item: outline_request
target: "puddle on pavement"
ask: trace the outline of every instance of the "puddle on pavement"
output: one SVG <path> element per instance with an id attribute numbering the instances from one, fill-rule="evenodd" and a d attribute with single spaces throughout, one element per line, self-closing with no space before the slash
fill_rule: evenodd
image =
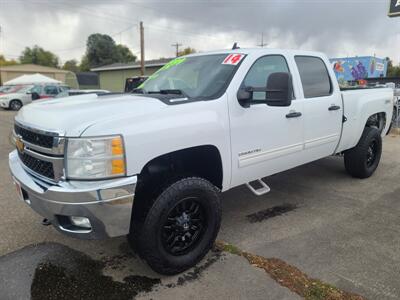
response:
<path id="1" fill-rule="evenodd" d="M 112 277 L 103 275 L 102 270 L 110 261 L 94 260 L 88 256 L 75 250 L 71 250 L 73 258 L 69 258 L 67 263 L 52 259 L 39 264 L 35 271 L 31 287 L 31 300 L 42 299 L 99 299 L 110 300 L 117 299 L 119 300 L 130 299 L 142 292 L 149 292 L 157 285 L 161 283 L 160 278 L 152 278 L 136 275 L 131 275 L 124 278 L 122 282 L 113 280 Z M 116 266 L 121 261 L 119 257 L 111 261 Z"/>
<path id="2" fill-rule="evenodd" d="M 66 299 L 70 300 L 79 299 L 119 300 L 132 299 L 137 295 L 141 293 L 146 293 L 161 287 L 174 288 L 197 280 L 201 277 L 203 272 L 216 262 L 220 260 L 225 254 L 218 249 L 214 249 L 205 259 L 193 268 L 186 272 L 176 276 L 172 283 L 162 284 L 160 278 L 154 278 L 121 272 L 126 275 L 121 281 L 116 280 L 111 276 L 104 275 L 104 271 L 108 269 L 119 271 L 129 268 L 129 260 L 137 256 L 129 247 L 129 245 L 121 244 L 120 249 L 120 254 L 112 256 L 103 256 L 98 260 L 93 259 L 89 256 L 83 253 L 61 245 L 59 250 L 54 254 L 48 255 L 38 264 L 35 270 L 31 287 L 31 299 L 34 300 L 44 299 L 49 300 L 55 299 L 60 300 Z"/>
<path id="3" fill-rule="evenodd" d="M 250 223 L 254 223 L 261 222 L 273 217 L 282 215 L 291 211 L 295 210 L 297 207 L 297 205 L 291 204 L 284 204 L 276 206 L 266 209 L 262 210 L 252 214 L 250 214 L 246 216 L 248 220 Z"/>

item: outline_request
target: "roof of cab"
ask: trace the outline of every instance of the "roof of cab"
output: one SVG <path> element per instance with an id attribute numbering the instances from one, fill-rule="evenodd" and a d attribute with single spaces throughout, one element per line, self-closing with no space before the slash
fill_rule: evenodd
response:
<path id="1" fill-rule="evenodd" d="M 234 53 L 250 55 L 251 54 L 276 54 L 297 55 L 320 56 L 325 56 L 325 54 L 321 52 L 305 50 L 291 49 L 268 48 L 237 48 L 239 49 L 225 50 L 221 50 L 205 52 L 200 52 L 192 54 L 186 55 L 186 57 L 191 57 L 204 55 L 221 54 L 227 54 Z"/>

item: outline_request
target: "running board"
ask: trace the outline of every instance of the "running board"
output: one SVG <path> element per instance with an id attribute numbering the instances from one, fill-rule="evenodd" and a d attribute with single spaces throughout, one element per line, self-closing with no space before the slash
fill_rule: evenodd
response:
<path id="1" fill-rule="evenodd" d="M 270 188 L 262 179 L 258 179 L 254 181 L 257 181 L 261 186 L 261 187 L 256 189 L 252 186 L 250 182 L 246 183 L 246 185 L 249 189 L 251 191 L 257 196 L 260 196 L 265 194 L 269 192 L 270 192 Z"/>

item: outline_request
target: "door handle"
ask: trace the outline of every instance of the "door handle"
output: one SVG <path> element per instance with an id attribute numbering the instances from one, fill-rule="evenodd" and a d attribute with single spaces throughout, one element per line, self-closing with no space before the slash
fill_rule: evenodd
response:
<path id="1" fill-rule="evenodd" d="M 328 109 L 329 111 L 333 111 L 338 110 L 342 107 L 336 105 L 331 105 Z"/>
<path id="2" fill-rule="evenodd" d="M 296 118 L 301 116 L 303 114 L 300 112 L 291 112 L 287 114 L 286 113 L 286 118 Z"/>

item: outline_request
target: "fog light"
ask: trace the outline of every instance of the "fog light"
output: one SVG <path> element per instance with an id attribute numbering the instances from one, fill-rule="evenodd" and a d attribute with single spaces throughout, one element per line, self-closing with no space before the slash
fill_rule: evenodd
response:
<path id="1" fill-rule="evenodd" d="M 83 217 L 71 216 L 70 218 L 71 224 L 75 226 L 84 228 L 89 229 L 91 229 L 91 224 L 89 219 L 85 217 Z"/>

